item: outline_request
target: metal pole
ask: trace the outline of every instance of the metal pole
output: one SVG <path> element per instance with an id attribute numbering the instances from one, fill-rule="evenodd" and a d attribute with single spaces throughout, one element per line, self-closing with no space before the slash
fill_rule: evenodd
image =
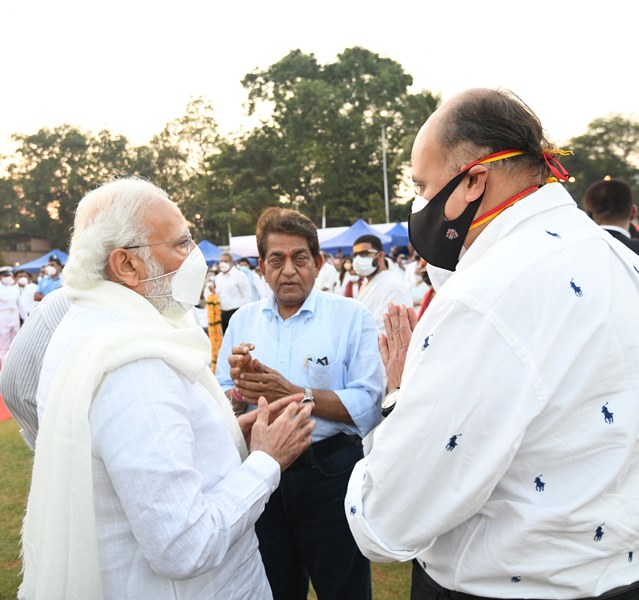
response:
<path id="1" fill-rule="evenodd" d="M 387 172 L 386 143 L 385 126 L 382 123 L 381 128 L 382 149 L 383 167 L 384 196 L 385 204 L 385 222 L 390 224 L 389 205 L 388 183 Z"/>

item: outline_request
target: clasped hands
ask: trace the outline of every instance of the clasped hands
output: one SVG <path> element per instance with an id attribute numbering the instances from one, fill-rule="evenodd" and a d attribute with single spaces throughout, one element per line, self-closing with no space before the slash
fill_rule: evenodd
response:
<path id="1" fill-rule="evenodd" d="M 408 348 L 413 331 L 418 321 L 414 308 L 388 303 L 388 310 L 383 317 L 386 334 L 380 332 L 378 341 L 381 355 L 387 378 L 387 390 L 393 390 L 399 387 L 405 363 Z"/>
<path id="2" fill-rule="evenodd" d="M 293 384 L 277 371 L 265 365 L 251 356 L 250 352 L 256 348 L 252 343 L 243 343 L 232 348 L 231 354 L 228 359 L 230 366 L 230 374 L 237 392 L 247 404 L 257 405 L 259 396 L 264 396 L 268 402 L 272 402 L 282 397 L 300 392 L 304 389 Z"/>

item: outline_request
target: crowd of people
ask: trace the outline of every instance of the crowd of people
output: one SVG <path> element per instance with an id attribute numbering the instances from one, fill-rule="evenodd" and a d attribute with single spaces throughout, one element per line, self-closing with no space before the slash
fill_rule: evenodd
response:
<path id="1" fill-rule="evenodd" d="M 454 96 L 428 119 L 415 138 L 411 168 L 417 194 L 409 220 L 410 247 L 386 250 L 377 236 L 364 234 L 334 257 L 321 251 L 314 223 L 295 209 L 265 209 L 256 225 L 258 263 L 226 253 L 210 268 L 191 236 L 186 219 L 164 191 L 141 178 L 118 178 L 88 193 L 78 205 L 67 265 L 52 256 L 38 285 L 8 267 L 0 270 L 1 349 L 0 392 L 34 455 L 32 482 L 23 526 L 21 599 L 104 598 L 306 600 L 311 582 L 320 600 L 372 599 L 370 561 L 412 561 L 411 600 L 582 599 L 630 600 L 639 594 L 639 566 L 633 555 L 639 544 L 639 351 L 639 263 L 632 192 L 626 183 L 613 179 L 593 183 L 579 208 L 561 183 L 568 176 L 534 113 L 516 95 L 478 88 Z"/>

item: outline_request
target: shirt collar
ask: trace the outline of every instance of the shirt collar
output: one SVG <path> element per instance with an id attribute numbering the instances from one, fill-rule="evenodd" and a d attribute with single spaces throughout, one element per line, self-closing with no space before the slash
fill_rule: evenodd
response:
<path id="1" fill-rule="evenodd" d="M 612 225 L 602 225 L 602 226 L 605 230 L 618 232 L 619 233 L 623 235 L 629 239 L 631 238 L 630 233 L 628 230 L 621 227 L 616 226 Z"/>
<path id="2" fill-rule="evenodd" d="M 462 256 L 458 264 L 457 271 L 469 266 L 478 260 L 498 241 L 506 236 L 515 228 L 528 219 L 546 211 L 561 207 L 572 206 L 576 207 L 576 203 L 561 183 L 551 183 L 543 186 L 539 189 L 507 209 L 491 222 Z"/>
<path id="3" fill-rule="evenodd" d="M 305 313 L 309 316 L 315 312 L 315 309 L 318 291 L 313 289 L 302 305 L 295 314 L 288 318 L 289 319 Z M 275 296 L 275 294 L 271 294 L 266 300 L 263 308 L 263 312 L 267 317 L 282 320 L 279 311 Z"/>

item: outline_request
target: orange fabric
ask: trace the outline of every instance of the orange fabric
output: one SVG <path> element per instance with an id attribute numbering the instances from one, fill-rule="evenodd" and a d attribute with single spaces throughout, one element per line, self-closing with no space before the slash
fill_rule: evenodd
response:
<path id="1" fill-rule="evenodd" d="M 0 422 L 3 421 L 7 420 L 12 418 L 12 416 L 8 409 L 6 407 L 2 399 L 2 397 L 0 394 Z"/>
<path id="2" fill-rule="evenodd" d="M 423 297 L 418 316 L 418 320 L 420 319 L 435 295 L 435 291 L 433 287 L 430 287 L 426 292 Z"/>
<path id="3" fill-rule="evenodd" d="M 216 294 L 210 294 L 206 299 L 207 306 L 208 328 L 208 332 L 212 350 L 212 370 L 215 374 L 217 363 L 217 359 L 222 341 L 221 311 L 219 299 Z"/>

